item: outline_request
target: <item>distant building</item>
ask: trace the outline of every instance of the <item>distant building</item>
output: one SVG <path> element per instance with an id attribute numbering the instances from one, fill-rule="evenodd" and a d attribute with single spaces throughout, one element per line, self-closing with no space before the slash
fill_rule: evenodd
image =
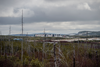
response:
<path id="1" fill-rule="evenodd" d="M 36 34 L 33 36 L 38 37 L 45 37 L 43 36 L 48 37 L 64 37 L 62 35 L 58 34 Z"/>
<path id="2" fill-rule="evenodd" d="M 18 41 L 22 41 L 24 39 L 20 38 L 15 38 L 12 40 Z"/>

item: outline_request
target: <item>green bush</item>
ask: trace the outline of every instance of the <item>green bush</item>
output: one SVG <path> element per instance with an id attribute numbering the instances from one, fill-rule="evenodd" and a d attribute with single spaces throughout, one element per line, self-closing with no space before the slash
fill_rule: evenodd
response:
<path id="1" fill-rule="evenodd" d="M 0 61 L 5 60 L 5 57 L 4 56 L 0 56 Z"/>
<path id="2" fill-rule="evenodd" d="M 33 58 L 30 64 L 32 67 L 43 67 L 43 64 L 37 59 L 33 60 Z"/>
<path id="3" fill-rule="evenodd" d="M 26 57 L 23 63 L 24 67 L 28 67 L 29 63 L 28 59 Z"/>
<path id="4" fill-rule="evenodd" d="M 24 64 L 23 63 L 20 59 L 20 61 L 15 61 L 14 67 L 20 67 Z"/>

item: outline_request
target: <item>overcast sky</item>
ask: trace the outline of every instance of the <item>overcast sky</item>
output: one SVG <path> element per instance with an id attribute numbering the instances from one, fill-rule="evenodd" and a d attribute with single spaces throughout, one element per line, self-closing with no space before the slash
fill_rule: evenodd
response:
<path id="1" fill-rule="evenodd" d="M 11 34 L 20 34 L 21 32 L 21 23 L 22 9 L 23 11 L 23 16 L 24 30 L 24 34 L 28 33 L 27 32 L 32 34 L 33 33 L 43 33 L 44 27 L 47 33 L 60 33 L 65 34 L 72 33 L 76 33 L 80 31 L 100 31 L 100 0 L 0 0 L 0 30 L 2 34 L 9 34 L 9 28 L 11 25 Z"/>

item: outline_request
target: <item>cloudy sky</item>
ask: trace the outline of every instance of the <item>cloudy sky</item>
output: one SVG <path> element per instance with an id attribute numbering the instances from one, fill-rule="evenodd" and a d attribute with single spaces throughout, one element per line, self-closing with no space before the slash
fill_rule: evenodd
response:
<path id="1" fill-rule="evenodd" d="M 100 0 L 0 0 L 0 30 L 2 34 L 9 34 L 9 28 L 11 25 L 11 34 L 17 34 L 21 33 L 21 23 L 22 9 L 23 11 L 23 16 L 24 30 L 25 35 L 27 32 L 32 34 L 33 33 L 43 33 L 44 27 L 47 33 L 60 33 L 65 34 L 72 33 L 76 33 L 80 31 L 100 31 Z"/>

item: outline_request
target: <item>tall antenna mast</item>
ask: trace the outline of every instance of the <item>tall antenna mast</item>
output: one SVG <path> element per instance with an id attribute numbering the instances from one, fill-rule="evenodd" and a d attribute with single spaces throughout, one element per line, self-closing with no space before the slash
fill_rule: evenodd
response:
<path id="1" fill-rule="evenodd" d="M 46 41 L 46 39 L 45 28 L 44 29 L 44 41 Z"/>
<path id="2" fill-rule="evenodd" d="M 11 26 L 9 26 L 9 46 L 10 44 L 10 40 L 11 30 Z"/>
<path id="3" fill-rule="evenodd" d="M 0 35 L 2 35 L 2 32 L 0 30 Z"/>
<path id="4" fill-rule="evenodd" d="M 45 33 L 45 27 L 44 29 L 44 35 Z"/>
<path id="5" fill-rule="evenodd" d="M 11 33 L 11 26 L 9 26 L 9 36 Z"/>
<path id="6" fill-rule="evenodd" d="M 23 9 L 22 11 L 22 39 L 21 50 L 21 59 L 23 62 Z"/>
<path id="7" fill-rule="evenodd" d="M 22 37 L 23 35 L 23 9 L 22 11 Z"/>

